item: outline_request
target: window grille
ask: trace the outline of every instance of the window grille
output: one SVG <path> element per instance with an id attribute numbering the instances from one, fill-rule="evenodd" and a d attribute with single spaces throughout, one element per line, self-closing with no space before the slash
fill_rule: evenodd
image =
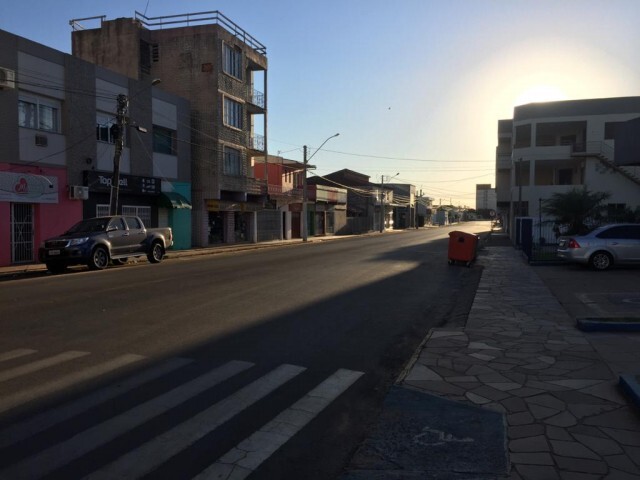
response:
<path id="1" fill-rule="evenodd" d="M 12 263 L 25 263 L 34 261 L 34 228 L 33 221 L 34 217 L 33 212 L 33 205 L 24 203 L 11 203 L 11 245 Z"/>

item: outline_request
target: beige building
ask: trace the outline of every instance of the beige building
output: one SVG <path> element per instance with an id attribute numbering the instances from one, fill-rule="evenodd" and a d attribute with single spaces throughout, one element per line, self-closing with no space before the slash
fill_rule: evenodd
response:
<path id="1" fill-rule="evenodd" d="M 264 209 L 267 194 L 264 181 L 254 179 L 250 158 L 257 156 L 265 157 L 267 150 L 267 105 L 266 98 L 267 68 L 266 47 L 218 11 L 164 17 L 148 18 L 137 12 L 134 18 L 107 20 L 105 16 L 73 22 L 72 55 L 150 84 L 155 79 L 161 79 L 160 88 L 191 101 L 191 116 L 178 121 L 191 127 L 192 177 L 192 240 L 194 246 L 261 240 L 258 223 L 280 229 L 276 212 Z M 86 24 L 98 21 L 100 25 L 95 29 Z"/>

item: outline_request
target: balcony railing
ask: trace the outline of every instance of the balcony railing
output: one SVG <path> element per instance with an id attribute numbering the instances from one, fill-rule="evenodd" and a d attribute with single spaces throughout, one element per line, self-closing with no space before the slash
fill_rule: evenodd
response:
<path id="1" fill-rule="evenodd" d="M 265 108 L 265 97 L 264 93 L 252 88 L 250 88 L 250 92 L 249 99 L 250 103 L 259 107 L 263 109 Z"/>
<path id="2" fill-rule="evenodd" d="M 264 152 L 265 148 L 265 137 L 261 135 L 255 134 L 254 134 L 250 136 L 249 141 L 249 148 L 253 149 L 254 150 Z"/>

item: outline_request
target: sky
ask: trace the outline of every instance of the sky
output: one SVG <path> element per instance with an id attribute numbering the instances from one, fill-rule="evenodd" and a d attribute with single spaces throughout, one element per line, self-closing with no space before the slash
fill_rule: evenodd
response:
<path id="1" fill-rule="evenodd" d="M 498 120 L 512 118 L 514 106 L 533 102 L 640 95 L 640 31 L 636 26 L 640 13 L 639 0 L 267 0 L 176 1 L 162 0 L 113 0 L 102 4 L 83 0 L 24 0 L 4 3 L 0 20 L 1 29 L 70 54 L 72 33 L 68 20 L 105 15 L 109 19 L 134 16 L 136 10 L 150 17 L 218 10 L 267 47 L 268 71 L 268 152 L 302 162 L 303 145 L 307 145 L 318 176 L 346 168 L 368 175 L 372 182 L 410 183 L 436 203 L 475 207 L 475 184 L 495 184 L 495 154 Z M 340 133 L 317 150 L 328 137 Z"/>

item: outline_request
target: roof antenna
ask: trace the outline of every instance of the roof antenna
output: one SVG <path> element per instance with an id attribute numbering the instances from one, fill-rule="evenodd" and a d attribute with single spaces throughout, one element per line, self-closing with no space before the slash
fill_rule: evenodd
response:
<path id="1" fill-rule="evenodd" d="M 147 0 L 147 2 L 144 12 L 143 16 L 144 15 L 146 17 L 147 10 L 149 5 L 149 1 L 151 0 Z"/>

